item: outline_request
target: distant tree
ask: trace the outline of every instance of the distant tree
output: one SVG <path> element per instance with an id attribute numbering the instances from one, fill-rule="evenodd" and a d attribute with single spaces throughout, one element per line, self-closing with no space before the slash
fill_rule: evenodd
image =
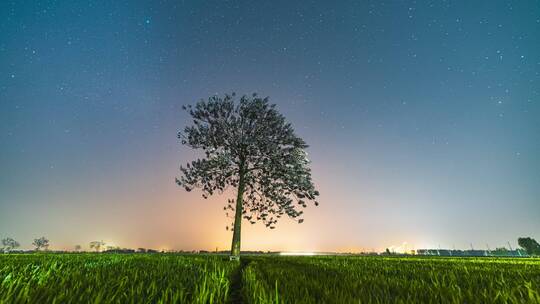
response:
<path id="1" fill-rule="evenodd" d="M 81 245 L 75 245 L 74 249 L 76 249 L 74 250 L 78 252 L 81 251 L 82 248 Z"/>
<path id="2" fill-rule="evenodd" d="M 147 252 L 146 248 L 143 248 L 141 247 L 137 249 L 137 252 L 140 253 L 146 253 Z"/>
<path id="3" fill-rule="evenodd" d="M 89 244 L 90 249 L 94 249 L 97 252 L 101 252 L 101 251 L 105 245 L 105 242 L 103 241 L 93 241 L 89 243 Z"/>
<path id="4" fill-rule="evenodd" d="M 2 238 L 2 243 L 4 252 L 9 252 L 16 248 L 18 248 L 20 245 L 17 241 L 12 238 L 8 237 L 3 239 Z"/>
<path id="5" fill-rule="evenodd" d="M 235 211 L 231 252 L 231 258 L 238 259 L 240 254 L 242 216 L 253 224 L 258 220 L 262 222 L 273 230 L 279 218 L 284 214 L 300 223 L 304 221 L 299 217 L 304 213 L 297 208 L 307 206 L 306 201 L 313 201 L 317 205 L 316 196 L 320 195 L 314 186 L 305 149 L 309 146 L 295 132 L 293 128 L 277 110 L 275 104 L 269 104 L 268 98 L 242 96 L 237 104 L 234 93 L 223 97 L 214 96 L 200 101 L 194 106 L 183 107 L 193 119 L 193 124 L 177 134 L 183 144 L 195 149 L 203 149 L 205 157 L 188 163 L 186 167 L 181 167 L 182 176 L 176 179 L 177 184 L 189 191 L 195 188 L 202 188 L 204 199 L 217 192 L 221 194 L 230 186 L 236 188 L 236 202 L 230 198 L 224 210 Z"/>
<path id="6" fill-rule="evenodd" d="M 505 247 L 497 247 L 496 249 L 491 252 L 502 254 L 506 254 L 510 251 Z"/>
<path id="7" fill-rule="evenodd" d="M 42 249 L 47 250 L 50 244 L 48 239 L 44 237 L 39 237 L 41 238 L 34 239 L 32 245 L 35 246 L 36 251 L 38 251 Z"/>
<path id="8" fill-rule="evenodd" d="M 529 255 L 540 255 L 540 245 L 535 239 L 528 237 L 520 237 L 522 238 L 518 238 L 518 242 L 519 246 L 523 248 Z"/>

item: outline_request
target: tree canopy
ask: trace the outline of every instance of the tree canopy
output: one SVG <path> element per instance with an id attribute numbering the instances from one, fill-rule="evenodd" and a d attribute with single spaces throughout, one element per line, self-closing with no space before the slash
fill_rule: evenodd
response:
<path id="1" fill-rule="evenodd" d="M 194 106 L 189 105 L 184 107 L 193 120 L 193 125 L 187 126 L 178 136 L 184 145 L 204 151 L 204 157 L 191 162 L 180 168 L 182 176 L 175 181 L 189 191 L 195 188 L 202 188 L 204 199 L 217 192 L 222 194 L 229 186 L 238 187 L 242 184 L 241 193 L 243 197 L 242 212 L 243 217 L 253 223 L 260 220 L 268 227 L 273 229 L 281 215 L 286 215 L 302 223 L 302 208 L 306 207 L 309 200 L 318 205 L 316 198 L 319 194 L 312 181 L 306 150 L 308 146 L 295 132 L 291 124 L 286 121 L 284 116 L 277 111 L 275 104 L 270 104 L 268 97 L 262 99 L 256 95 L 240 97 L 239 102 L 235 103 L 235 93 L 223 97 L 215 96 L 200 101 Z M 234 200 L 230 199 L 224 209 L 235 211 Z"/>
<path id="2" fill-rule="evenodd" d="M 36 250 L 45 249 L 45 250 L 48 249 L 49 245 L 49 241 L 48 239 L 44 237 L 41 237 L 33 240 L 32 246 L 33 244 L 36 248 Z"/>
<path id="3" fill-rule="evenodd" d="M 2 240 L 2 245 L 4 246 L 3 250 L 6 252 L 8 252 L 20 246 L 20 244 L 15 240 L 12 238 L 8 237 L 3 239 Z"/>
<path id="4" fill-rule="evenodd" d="M 519 246 L 523 248 L 529 255 L 540 255 L 540 245 L 535 239 L 528 237 L 520 237 L 522 238 L 518 238 L 518 242 Z"/>
<path id="5" fill-rule="evenodd" d="M 100 252 L 105 245 L 105 242 L 103 241 L 93 241 L 89 243 L 89 247 L 90 249 L 94 249 L 96 252 Z"/>

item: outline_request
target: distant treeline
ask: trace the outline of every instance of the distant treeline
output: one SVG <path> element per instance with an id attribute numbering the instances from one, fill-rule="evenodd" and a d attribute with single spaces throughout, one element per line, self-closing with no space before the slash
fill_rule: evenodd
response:
<path id="1" fill-rule="evenodd" d="M 540 256 L 540 245 L 535 239 L 528 237 L 518 238 L 518 243 L 521 248 L 516 249 L 501 247 L 491 250 L 478 250 L 424 249 L 420 249 L 406 253 L 395 253 L 387 249 L 380 255 L 412 255 L 445 256 L 468 257 L 466 256 L 479 257 L 485 256 L 490 257 L 517 257 Z M 231 254 L 228 250 L 220 250 L 211 251 L 201 250 L 183 251 L 159 250 L 144 248 L 130 249 L 132 248 L 122 248 L 114 246 L 106 246 L 105 241 L 93 241 L 89 243 L 89 247 L 93 252 L 102 253 L 167 253 L 190 254 Z M 30 253 L 43 251 L 61 253 L 80 253 L 89 251 L 83 251 L 81 245 L 76 245 L 72 251 L 65 250 L 61 251 L 52 251 L 48 250 L 50 243 L 46 237 L 35 238 L 32 244 L 36 248 L 33 250 L 20 250 L 16 249 L 21 246 L 17 241 L 12 238 L 8 237 L 1 240 L 3 247 L 0 248 L 0 252 L 7 253 Z M 242 251 L 243 254 L 281 254 L 277 251 Z M 379 255 L 379 253 L 373 252 L 367 252 L 363 253 L 346 253 L 350 255 Z M 337 254 L 339 253 L 318 253 L 316 254 Z"/>
<path id="2" fill-rule="evenodd" d="M 461 250 L 439 249 L 420 249 L 416 250 L 416 254 L 420 255 L 439 256 L 444 256 L 467 257 L 480 257 L 484 256 L 493 257 L 527 257 L 529 256 L 526 251 L 522 249 L 510 250 L 503 248 L 499 248 L 496 250 Z"/>

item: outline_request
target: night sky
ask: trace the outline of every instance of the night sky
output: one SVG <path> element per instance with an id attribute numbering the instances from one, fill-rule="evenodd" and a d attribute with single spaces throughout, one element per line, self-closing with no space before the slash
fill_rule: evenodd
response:
<path id="1" fill-rule="evenodd" d="M 123 247 L 152 247 L 158 249 L 229 249 L 232 234 L 224 229 L 230 222 L 222 210 L 229 195 L 204 200 L 198 191 L 188 193 L 174 183 L 180 166 L 198 154 L 180 145 L 175 134 L 191 121 L 180 107 L 215 94 L 256 92 L 269 97 L 295 126 L 296 132 L 308 142 L 314 180 L 321 193 L 319 207 L 306 208 L 304 224 L 282 219 L 274 231 L 244 222 L 242 248 L 247 250 L 356 251 L 401 246 L 409 249 L 431 247 L 482 248 L 515 245 L 518 236 L 540 236 L 540 1 L 147 1 L 108 1 L 102 4 L 83 1 L 0 1 L 0 237 L 12 236 L 28 249 L 33 238 L 45 235 L 51 240 L 51 249 L 70 249 L 97 239 Z"/>

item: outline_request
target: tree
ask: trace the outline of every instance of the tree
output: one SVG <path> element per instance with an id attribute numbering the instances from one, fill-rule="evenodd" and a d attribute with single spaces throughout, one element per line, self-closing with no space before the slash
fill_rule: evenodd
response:
<path id="1" fill-rule="evenodd" d="M 3 239 L 2 240 L 2 245 L 4 246 L 3 250 L 5 251 L 3 252 L 9 252 L 16 248 L 20 246 L 20 244 L 15 240 L 12 238 L 8 237 Z"/>
<path id="2" fill-rule="evenodd" d="M 77 252 L 81 251 L 82 248 L 81 245 L 75 245 L 74 250 L 75 248 L 76 253 Z"/>
<path id="3" fill-rule="evenodd" d="M 498 254 L 508 254 L 509 250 L 505 247 L 497 247 L 496 249 L 492 251 L 493 253 Z"/>
<path id="4" fill-rule="evenodd" d="M 90 249 L 94 249 L 96 252 L 100 252 L 105 245 L 105 242 L 103 241 L 93 241 L 89 243 L 89 245 Z"/>
<path id="5" fill-rule="evenodd" d="M 34 239 L 33 243 L 31 244 L 34 245 L 36 247 L 36 251 L 38 251 L 41 249 L 47 250 L 49 246 L 49 241 L 48 239 L 44 237 L 39 237 L 41 238 Z"/>
<path id="6" fill-rule="evenodd" d="M 182 143 L 190 148 L 204 150 L 204 157 L 180 167 L 182 175 L 176 179 L 177 184 L 189 191 L 195 188 L 201 188 L 205 199 L 217 192 L 221 194 L 231 186 L 236 188 L 236 202 L 230 198 L 223 210 L 235 212 L 231 250 L 231 257 L 238 260 L 240 253 L 241 229 L 242 217 L 253 224 L 257 221 L 261 221 L 272 230 L 280 217 L 286 215 L 300 223 L 304 221 L 299 217 L 304 213 L 298 208 L 306 208 L 308 200 L 318 205 L 316 198 L 319 194 L 312 181 L 306 150 L 308 146 L 301 138 L 296 135 L 293 128 L 276 109 L 276 105 L 270 104 L 268 97 L 260 98 L 254 93 L 252 97 L 242 96 L 237 104 L 235 93 L 222 97 L 214 96 L 200 101 L 194 106 L 189 105 L 183 107 L 193 119 L 193 125 L 187 126 L 178 136 Z"/>
<path id="7" fill-rule="evenodd" d="M 523 248 L 527 253 L 529 255 L 540 255 L 540 245 L 535 239 L 528 237 L 520 237 L 522 238 L 518 238 L 518 242 L 519 246 Z"/>

